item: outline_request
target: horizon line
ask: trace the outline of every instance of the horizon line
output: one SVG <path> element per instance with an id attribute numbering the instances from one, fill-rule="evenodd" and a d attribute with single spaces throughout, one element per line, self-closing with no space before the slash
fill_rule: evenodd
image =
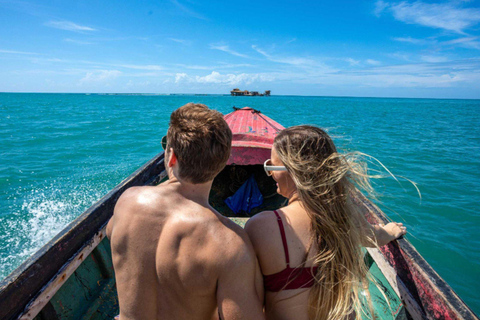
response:
<path id="1" fill-rule="evenodd" d="M 26 91 L 0 91 L 0 94 L 49 94 L 94 95 L 117 95 L 146 96 L 217 96 L 231 96 L 231 94 L 199 93 L 149 93 L 121 92 L 48 92 Z M 434 97 L 409 97 L 387 96 L 366 96 L 344 95 L 311 95 L 291 94 L 279 95 L 271 94 L 270 97 L 297 97 L 342 98 L 363 98 L 386 99 L 414 99 L 437 100 L 480 100 L 480 98 L 456 98 Z M 240 96 L 234 98 L 240 98 L 245 97 L 249 99 L 262 98 L 268 99 L 268 96 Z"/>

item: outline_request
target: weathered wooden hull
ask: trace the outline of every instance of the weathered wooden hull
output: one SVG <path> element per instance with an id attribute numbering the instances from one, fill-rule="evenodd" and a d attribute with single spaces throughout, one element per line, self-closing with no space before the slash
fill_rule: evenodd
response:
<path id="1" fill-rule="evenodd" d="M 113 209 L 118 198 L 129 187 L 143 185 L 156 185 L 166 177 L 163 161 L 163 152 L 135 172 L 69 225 L 58 235 L 0 283 L 0 319 L 110 319 L 118 313 L 118 302 L 109 242 L 105 235 L 105 226 L 113 213 Z M 381 319 L 478 319 L 448 285 L 428 264 L 407 240 L 401 239 L 381 248 L 367 250 L 366 257 L 371 273 L 379 285 L 370 284 L 374 313 Z M 281 207 L 285 200 L 274 192 L 276 188 L 272 180 L 265 176 L 257 158 L 257 165 L 230 165 L 215 180 L 210 197 L 212 205 L 228 217 L 234 215 L 222 201 L 234 192 L 250 175 L 254 175 L 265 198 L 266 205 L 253 211 L 251 215 L 261 210 Z M 355 200 L 362 208 L 367 218 L 372 223 L 387 222 L 385 215 L 359 192 Z M 249 217 L 232 217 L 238 224 L 243 225 Z M 363 319 L 370 319 L 371 315 L 365 314 Z"/>

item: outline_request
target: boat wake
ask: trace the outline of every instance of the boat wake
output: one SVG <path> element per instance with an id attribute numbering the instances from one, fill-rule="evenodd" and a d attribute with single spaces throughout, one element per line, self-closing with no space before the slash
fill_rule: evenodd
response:
<path id="1" fill-rule="evenodd" d="M 69 190 L 61 189 L 56 186 L 52 186 L 41 189 L 34 189 L 24 199 L 22 204 L 16 206 L 11 214 L 0 216 L 0 279 L 5 278 L 16 268 L 54 237 L 87 208 L 97 201 L 100 197 L 106 193 L 107 187 L 103 188 L 96 187 L 91 189 L 84 185 Z"/>

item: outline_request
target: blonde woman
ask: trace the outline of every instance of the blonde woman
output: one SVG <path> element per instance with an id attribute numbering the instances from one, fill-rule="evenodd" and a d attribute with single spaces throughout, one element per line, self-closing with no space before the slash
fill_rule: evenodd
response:
<path id="1" fill-rule="evenodd" d="M 390 223 L 386 225 L 370 226 L 350 202 L 350 196 L 356 185 L 370 186 L 363 166 L 355 164 L 348 156 L 338 154 L 330 137 L 320 128 L 305 125 L 292 127 L 281 131 L 275 139 L 271 154 L 271 159 L 265 162 L 265 171 L 277 181 L 277 192 L 288 199 L 288 205 L 278 210 L 262 212 L 251 218 L 245 227 L 254 246 L 264 278 L 266 319 L 287 320 L 319 319 L 332 320 L 352 318 L 359 309 L 359 288 L 368 271 L 363 261 L 362 246 L 381 246 L 406 233 L 406 228 L 400 223 Z"/>

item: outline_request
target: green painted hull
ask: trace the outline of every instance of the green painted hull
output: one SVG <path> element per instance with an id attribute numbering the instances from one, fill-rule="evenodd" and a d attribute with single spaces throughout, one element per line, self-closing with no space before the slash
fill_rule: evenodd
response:
<path id="1" fill-rule="evenodd" d="M 94 320 L 113 319 L 119 312 L 119 308 L 116 287 L 109 240 L 105 237 L 100 243 L 68 279 L 50 301 L 49 306 L 40 312 L 34 319 L 41 320 L 66 319 L 85 319 Z"/>

